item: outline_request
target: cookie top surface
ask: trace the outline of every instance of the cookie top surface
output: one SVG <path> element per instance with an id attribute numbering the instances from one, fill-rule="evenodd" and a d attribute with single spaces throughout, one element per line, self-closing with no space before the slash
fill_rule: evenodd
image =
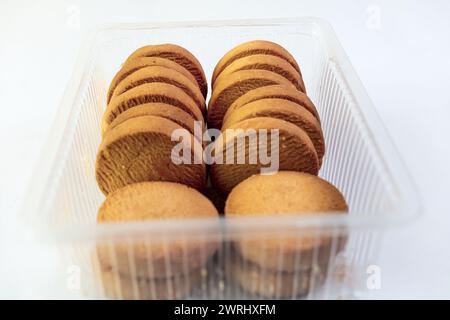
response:
<path id="1" fill-rule="evenodd" d="M 169 68 L 182 74 L 190 80 L 194 84 L 198 86 L 197 82 L 193 75 L 184 67 L 168 59 L 156 57 L 138 57 L 130 60 L 123 64 L 121 69 L 117 72 L 110 84 L 107 95 L 107 102 L 108 104 L 114 91 L 117 85 L 125 78 L 132 73 L 142 68 L 149 66 L 159 66 Z"/>
<path id="2" fill-rule="evenodd" d="M 255 118 L 247 119 L 231 125 L 222 132 L 222 136 L 217 139 L 214 145 L 214 154 L 216 161 L 210 166 L 211 180 L 216 188 L 226 195 L 240 182 L 253 175 L 261 172 L 261 168 L 276 170 L 289 170 L 306 172 L 317 175 L 319 168 L 317 153 L 311 140 L 305 131 L 292 123 L 279 119 L 267 117 L 257 117 Z M 244 163 L 239 163 L 239 152 L 246 154 Z M 271 157 L 264 165 L 261 161 L 270 153 Z M 234 157 L 231 162 L 227 158 L 230 150 Z M 261 133 L 267 139 L 265 143 L 260 144 L 262 140 Z M 272 167 L 276 159 L 277 167 Z M 274 129 L 277 134 L 272 138 Z M 252 140 L 257 142 L 251 144 Z M 217 159 L 223 160 L 219 163 Z M 243 142 L 245 146 L 240 146 Z"/>
<path id="3" fill-rule="evenodd" d="M 284 59 L 273 55 L 256 54 L 237 59 L 227 66 L 220 74 L 212 84 L 214 90 L 215 82 L 232 73 L 241 70 L 265 70 L 274 72 L 286 78 L 300 91 L 305 92 L 305 88 L 301 74 Z"/>
<path id="4" fill-rule="evenodd" d="M 186 94 L 183 90 L 174 85 L 165 83 L 156 82 L 154 83 L 146 83 L 135 87 L 117 96 L 113 96 L 105 111 L 102 121 L 102 131 L 105 132 L 112 121 L 121 113 L 133 107 L 144 104 L 156 102 L 169 104 L 179 108 L 191 115 L 198 121 L 204 121 L 202 113 L 192 98 Z"/>
<path id="5" fill-rule="evenodd" d="M 322 132 L 321 126 L 317 119 L 308 111 L 302 106 L 292 101 L 281 99 L 267 98 L 254 101 L 247 104 L 236 110 L 227 117 L 222 126 L 222 130 L 235 123 L 248 119 L 259 117 L 268 117 L 275 118 L 287 121 L 296 125 L 303 129 L 309 136 L 315 147 L 315 148 L 320 161 L 325 153 L 324 138 Z"/>
<path id="6" fill-rule="evenodd" d="M 104 194 L 108 194 L 129 184 L 146 181 L 167 181 L 183 183 L 200 190 L 204 187 L 206 175 L 206 169 L 203 159 L 203 151 L 201 143 L 197 140 L 181 126 L 171 120 L 156 116 L 141 116 L 127 120 L 105 133 L 97 154 L 96 163 L 96 179 L 101 190 Z M 180 139 L 171 139 L 174 132 Z M 181 152 L 172 153 L 178 146 Z M 184 150 L 190 151 L 185 154 Z"/>
<path id="7" fill-rule="evenodd" d="M 288 171 L 281 171 L 273 175 L 255 175 L 245 180 L 239 184 L 232 190 L 227 199 L 225 209 L 225 214 L 232 216 L 241 216 L 291 214 L 301 214 L 331 212 L 346 212 L 348 207 L 344 198 L 340 191 L 330 183 L 316 176 L 307 173 Z"/>
<path id="8" fill-rule="evenodd" d="M 150 45 L 142 47 L 133 52 L 126 61 L 125 63 L 127 63 L 131 60 L 138 57 L 158 57 L 168 59 L 180 65 L 188 70 L 195 78 L 204 97 L 206 97 L 208 88 L 206 79 L 205 74 L 202 67 L 200 63 L 194 55 L 186 49 L 180 46 L 173 44 L 161 44 L 159 45 Z"/>
<path id="9" fill-rule="evenodd" d="M 263 54 L 277 56 L 286 60 L 300 73 L 300 69 L 294 57 L 284 48 L 278 44 L 270 41 L 262 40 L 255 40 L 240 44 L 229 51 L 220 59 L 215 68 L 213 74 L 212 79 L 213 83 L 216 79 L 225 68 L 234 61 L 240 58 L 252 55 L 259 54 Z"/>
<path id="10" fill-rule="evenodd" d="M 182 74 L 170 68 L 158 66 L 147 66 L 139 69 L 129 75 L 118 84 L 113 93 L 112 97 L 117 96 L 133 88 L 146 83 L 166 83 L 174 85 L 181 89 L 189 96 L 193 99 L 203 114 L 206 112 L 205 100 L 197 85 L 192 83 L 189 79 Z"/>
<path id="11" fill-rule="evenodd" d="M 105 133 L 105 134 L 99 148 L 99 154 L 110 145 L 117 141 L 119 141 L 124 138 L 128 138 L 141 133 L 149 133 L 163 137 L 172 142 L 171 144 L 177 144 L 179 141 L 172 141 L 171 138 L 175 130 L 184 129 L 184 128 L 173 121 L 159 116 L 147 115 L 136 117 L 132 117 L 121 123 L 116 125 L 114 128 Z M 200 143 L 189 133 L 188 136 L 193 139 L 190 144 L 193 151 L 199 159 L 202 159 L 202 147 L 197 145 Z M 156 152 L 159 150 L 153 150 Z M 188 142 L 183 140 L 183 142 Z"/>
<path id="12" fill-rule="evenodd" d="M 217 81 L 215 87 L 208 105 L 208 125 L 212 128 L 221 128 L 224 115 L 231 104 L 242 95 L 253 89 L 271 85 L 280 84 L 293 87 L 289 80 L 278 74 L 267 70 L 240 70 L 242 71 L 237 71 Z"/>
<path id="13" fill-rule="evenodd" d="M 193 117 L 181 109 L 164 103 L 149 103 L 140 105 L 127 110 L 117 116 L 109 126 L 108 130 L 112 129 L 118 125 L 130 119 L 143 116 L 157 116 L 168 119 L 176 123 L 187 130 L 193 135 L 195 135 L 195 121 Z M 201 131 L 199 132 L 203 132 L 203 126 L 200 127 Z"/>
<path id="14" fill-rule="evenodd" d="M 156 220 L 218 217 L 218 212 L 212 203 L 198 191 L 194 189 L 178 183 L 168 182 L 142 182 L 129 185 L 115 191 L 109 194 L 99 209 L 97 220 L 99 222 Z"/>
<path id="15" fill-rule="evenodd" d="M 295 136 L 307 149 L 311 150 L 314 155 L 317 156 L 313 143 L 305 131 L 294 124 L 281 119 L 269 117 L 253 117 L 229 125 L 222 133 L 223 137 L 221 145 L 216 145 L 221 141 L 218 140 L 215 147 L 215 151 L 223 151 L 227 146 L 230 140 L 235 140 L 241 134 L 241 130 L 253 130 L 258 133 L 258 130 L 263 129 L 267 130 L 267 133 L 270 134 L 270 130 L 279 130 L 281 134 L 285 133 L 290 136 Z M 284 139 L 280 137 L 278 142 L 280 148 L 279 152 L 282 153 L 285 146 L 283 143 Z M 311 163 L 312 166 L 315 163 Z M 231 130 L 229 135 L 229 130 Z"/>
<path id="16" fill-rule="evenodd" d="M 234 101 L 232 105 L 228 109 L 224 117 L 224 121 L 234 110 L 238 109 L 244 105 L 257 100 L 269 98 L 283 99 L 297 103 L 304 107 L 316 117 L 320 123 L 320 118 L 316 108 L 312 101 L 308 97 L 307 95 L 291 86 L 279 85 L 270 85 L 253 89 L 247 92 Z"/>

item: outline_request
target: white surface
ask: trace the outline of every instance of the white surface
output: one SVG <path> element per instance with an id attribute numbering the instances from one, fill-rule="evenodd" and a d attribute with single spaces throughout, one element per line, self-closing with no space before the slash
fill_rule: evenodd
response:
<path id="1" fill-rule="evenodd" d="M 142 2 L 136 1 L 1 1 L 0 10 L 0 88 L 2 123 L 0 127 L 0 136 L 4 151 L 0 160 L 0 298 L 17 298 L 76 297 L 76 293 L 66 289 L 67 274 L 56 274 L 58 259 L 54 248 L 31 243 L 28 236 L 16 222 L 17 213 L 37 158 L 45 140 L 74 65 L 78 50 L 85 33 L 99 24 L 110 22 L 162 21 L 310 16 L 323 17 L 331 23 L 358 73 L 419 188 L 425 209 L 421 217 L 407 226 L 387 230 L 380 259 L 373 262 L 381 268 L 381 289 L 370 292 L 376 298 L 450 298 L 450 206 L 447 198 L 450 194 L 450 150 L 447 138 L 450 134 L 450 94 L 448 88 L 450 45 L 448 40 L 450 1 L 294 1 L 284 4 L 280 1 L 229 1 L 218 2 L 181 1 L 177 3 L 165 1 Z"/>

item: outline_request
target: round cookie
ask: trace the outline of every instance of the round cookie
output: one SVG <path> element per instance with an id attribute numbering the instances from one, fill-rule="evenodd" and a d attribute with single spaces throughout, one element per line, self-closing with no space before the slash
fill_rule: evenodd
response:
<path id="1" fill-rule="evenodd" d="M 319 169 L 317 154 L 313 144 L 307 134 L 299 127 L 289 122 L 275 118 L 263 117 L 257 117 L 239 122 L 229 126 L 215 142 L 214 147 L 214 155 L 215 161 L 210 168 L 211 182 L 217 189 L 226 194 L 242 181 L 251 176 L 260 173 L 263 168 L 273 171 L 282 170 L 303 171 L 313 174 L 317 174 Z M 278 132 L 277 140 L 273 141 L 271 137 L 274 132 Z M 228 154 L 233 155 L 232 160 L 228 159 Z M 271 157 L 262 161 L 269 153 Z M 266 144 L 262 141 L 266 137 Z"/>
<path id="2" fill-rule="evenodd" d="M 102 132 L 105 132 L 112 121 L 121 113 L 129 109 L 139 105 L 156 102 L 169 104 L 179 108 L 191 115 L 197 121 L 204 121 L 202 113 L 195 103 L 193 99 L 186 94 L 183 90 L 174 85 L 165 83 L 146 83 L 133 88 L 118 96 L 113 96 L 105 111 L 102 120 Z"/>
<path id="3" fill-rule="evenodd" d="M 155 116 L 143 116 L 127 120 L 106 133 L 99 148 L 96 161 L 96 178 L 101 191 L 106 195 L 129 184 L 146 181 L 168 181 L 182 183 L 202 191 L 205 184 L 206 170 L 203 160 L 202 146 L 192 135 L 188 134 L 180 142 L 171 140 L 171 136 L 176 129 L 183 133 L 187 133 L 185 129 L 174 122 L 164 118 Z M 191 151 L 190 154 L 172 154 L 174 149 L 180 147 Z M 190 160 L 190 164 L 184 160 Z"/>
<path id="4" fill-rule="evenodd" d="M 164 103 L 149 103 L 140 105 L 127 110 L 118 115 L 109 126 L 108 131 L 120 124 L 130 119 L 142 116 L 156 116 L 168 119 L 176 123 L 185 129 L 201 142 L 202 138 L 201 136 L 197 137 L 195 130 L 195 121 L 193 117 L 181 109 Z M 198 122 L 200 125 L 200 133 L 203 133 L 204 128 L 202 122 Z"/>
<path id="5" fill-rule="evenodd" d="M 245 180 L 236 186 L 229 195 L 226 202 L 225 215 L 229 218 L 235 218 L 257 216 L 274 216 L 303 215 L 313 214 L 322 215 L 330 213 L 337 213 L 344 214 L 349 210 L 344 198 L 337 188 L 321 178 L 307 173 L 288 171 L 281 171 L 273 175 L 255 175 Z M 336 241 L 335 246 L 337 252 L 341 250 L 345 244 L 345 239 L 338 237 L 333 238 L 327 234 L 321 233 L 313 228 L 303 229 L 293 226 L 292 228 L 284 227 L 282 233 L 254 235 L 248 237 L 244 236 L 240 238 L 237 244 L 238 249 L 244 258 L 264 268 L 280 271 L 280 259 L 282 263 L 281 270 L 290 272 L 319 266 L 323 267 L 330 261 L 332 241 Z"/>
<path id="6" fill-rule="evenodd" d="M 217 242 L 199 238 L 187 240 L 180 232 L 177 237 L 164 237 L 164 235 L 159 239 L 152 237 L 136 239 L 132 242 L 124 240 L 106 244 L 97 244 L 97 254 L 101 269 L 114 268 L 122 275 L 151 279 L 160 279 L 190 273 L 194 270 L 204 267 L 217 248 Z M 159 182 L 145 182 L 128 185 L 109 194 L 99 209 L 97 217 L 97 223 L 107 223 L 137 221 L 151 221 L 178 220 L 178 224 L 190 219 L 216 219 L 219 224 L 218 213 L 211 201 L 197 191 L 182 184 L 161 181 Z"/>
<path id="7" fill-rule="evenodd" d="M 320 123 L 320 118 L 316 108 L 312 102 L 307 95 L 297 90 L 291 86 L 275 85 L 271 85 L 269 86 L 261 87 L 249 91 L 237 99 L 228 109 L 224 116 L 223 121 L 226 121 L 227 117 L 236 110 L 245 105 L 251 102 L 256 101 L 262 99 L 271 98 L 282 99 L 294 102 L 302 106 L 314 115 Z"/>
<path id="8" fill-rule="evenodd" d="M 125 78 L 134 72 L 142 68 L 150 66 L 159 66 L 168 68 L 176 71 L 180 73 L 186 77 L 194 84 L 198 86 L 196 79 L 193 76 L 187 69 L 176 63 L 170 60 L 162 58 L 156 57 L 140 57 L 129 60 L 122 67 L 116 74 L 110 84 L 107 95 L 107 102 L 108 104 L 114 91 L 117 85 Z"/>
<path id="9" fill-rule="evenodd" d="M 223 118 L 228 108 L 234 101 L 247 92 L 253 89 L 270 85 L 279 84 L 290 86 L 294 86 L 287 79 L 273 72 L 265 70 L 240 70 L 242 71 L 237 71 L 217 81 L 215 87 L 208 105 L 208 112 L 207 117 L 208 127 L 220 129 L 222 125 Z"/>
<path id="10" fill-rule="evenodd" d="M 234 72 L 241 70 L 266 70 L 274 72 L 284 77 L 288 80 L 300 91 L 305 92 L 305 88 L 303 80 L 298 71 L 284 59 L 276 56 L 257 54 L 237 59 L 227 66 L 220 74 L 217 78 L 216 81 Z M 215 82 L 212 82 L 213 91 Z"/>
<path id="11" fill-rule="evenodd" d="M 246 259 L 266 270 L 276 272 L 280 271 L 290 273 L 309 270 L 315 268 L 326 270 L 331 259 L 335 257 L 344 247 L 347 240 L 345 236 L 338 235 L 334 238 L 326 234 L 322 230 L 311 227 L 305 230 L 295 227 L 283 226 L 280 230 L 271 232 L 270 229 L 260 233 L 253 233 L 252 237 L 242 236 L 236 242 L 236 251 Z"/>
<path id="12" fill-rule="evenodd" d="M 194 55 L 184 48 L 180 46 L 172 44 L 163 44 L 159 45 L 150 45 L 142 47 L 138 49 L 129 56 L 125 63 L 127 63 L 131 60 L 138 57 L 158 57 L 167 59 L 172 61 L 180 65 L 185 68 L 194 76 L 203 95 L 206 99 L 208 89 L 207 84 L 206 78 L 202 67 L 200 63 Z"/>
<path id="13" fill-rule="evenodd" d="M 116 87 L 112 96 L 117 96 L 135 87 L 146 83 L 159 82 L 171 84 L 176 86 L 184 91 L 187 95 L 193 99 L 203 114 L 207 113 L 206 112 L 205 100 L 197 85 L 193 83 L 186 77 L 182 74 L 174 70 L 165 67 L 157 66 L 151 66 L 147 67 L 144 67 L 132 73 L 122 80 Z"/>
<path id="14" fill-rule="evenodd" d="M 163 279 L 151 279 L 138 277 L 134 277 L 115 273 L 111 270 L 101 270 L 101 276 L 102 285 L 105 296 L 114 299 L 137 300 L 161 300 L 184 299 L 201 281 L 201 270 L 194 270 L 189 274 Z"/>
<path id="15" fill-rule="evenodd" d="M 268 41 L 264 40 L 255 40 L 240 44 L 229 51 L 223 56 L 217 64 L 213 72 L 212 81 L 214 83 L 216 79 L 225 68 L 234 61 L 240 58 L 252 55 L 259 54 L 263 54 L 267 55 L 276 56 L 286 60 L 287 61 L 301 74 L 300 69 L 294 57 L 285 49 L 281 46 L 273 42 Z"/>
<path id="16" fill-rule="evenodd" d="M 276 299 L 283 299 L 294 298 L 308 294 L 311 284 L 314 283 L 314 286 L 323 282 L 324 278 L 324 273 L 319 270 L 312 269 L 300 270 L 291 273 L 280 271 L 267 270 L 249 261 L 245 261 L 242 257 L 233 257 L 231 265 L 231 273 L 233 277 L 245 291 L 258 297 L 262 297 Z"/>
<path id="17" fill-rule="evenodd" d="M 243 106 L 231 114 L 229 116 L 223 123 L 222 130 L 237 122 L 256 117 L 272 117 L 290 122 L 298 126 L 307 133 L 315 147 L 318 157 L 320 166 L 325 150 L 324 139 L 320 123 L 318 121 L 311 113 L 301 106 L 296 103 L 287 100 L 267 98 L 251 102 Z"/>

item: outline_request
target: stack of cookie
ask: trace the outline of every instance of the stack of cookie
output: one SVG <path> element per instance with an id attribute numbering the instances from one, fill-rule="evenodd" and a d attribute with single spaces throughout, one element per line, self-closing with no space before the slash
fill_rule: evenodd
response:
<path id="1" fill-rule="evenodd" d="M 102 118 L 102 127 L 103 139 L 97 155 L 96 168 L 96 176 L 100 189 L 106 195 L 129 184 L 144 181 L 167 181 L 181 183 L 202 191 L 206 180 L 206 168 L 203 162 L 203 150 L 201 141 L 195 137 L 195 130 L 198 126 L 201 133 L 204 129 L 204 117 L 206 113 L 205 99 L 207 92 L 207 84 L 203 69 L 197 59 L 187 50 L 175 44 L 144 46 L 130 55 L 112 81 L 107 94 L 107 107 Z M 172 153 L 173 148 L 181 142 L 191 154 L 186 155 L 192 160 L 176 166 Z M 172 141 L 172 134 L 178 130 L 181 134 L 186 133 L 181 141 Z"/>
<path id="2" fill-rule="evenodd" d="M 330 258 L 342 249 L 347 239 L 324 235 L 318 236 L 313 228 L 306 228 L 302 230 L 303 234 L 299 234 L 298 226 L 290 227 L 286 225 L 280 228 L 280 233 L 273 232 L 247 235 L 243 235 L 237 239 L 235 246 L 237 253 L 230 264 L 231 273 L 236 281 L 247 291 L 257 295 L 272 298 L 290 298 L 308 293 L 311 287 L 321 283 L 327 271 Z M 266 217 L 271 216 L 276 219 L 292 215 L 319 214 L 333 213 L 340 214 L 346 213 L 348 209 L 345 199 L 339 191 L 333 185 L 318 177 L 310 174 L 292 171 L 282 171 L 272 175 L 255 175 L 238 184 L 228 196 L 225 208 L 225 214 L 228 219 L 236 219 L 248 217 Z"/>
<path id="3" fill-rule="evenodd" d="M 113 222 L 218 217 L 218 213 L 213 204 L 201 193 L 206 184 L 206 167 L 203 161 L 203 147 L 201 139 L 205 126 L 207 84 L 203 69 L 197 59 L 187 50 L 175 44 L 144 46 L 131 54 L 114 77 L 107 93 L 107 106 L 102 119 L 102 141 L 96 158 L 96 177 L 100 189 L 107 196 L 99 211 L 97 219 L 98 223 Z M 188 293 L 200 275 L 208 260 L 216 250 L 218 244 L 172 239 L 163 239 L 156 243 L 153 237 L 130 244 L 124 241 L 106 245 L 98 245 L 96 253 L 106 294 L 111 297 L 129 299 L 134 298 L 151 299 L 179 298 Z M 173 153 L 178 146 L 180 153 Z"/>
<path id="4" fill-rule="evenodd" d="M 317 177 L 326 150 L 319 115 L 312 101 L 308 98 L 299 65 L 291 54 L 280 45 L 267 41 L 252 41 L 241 44 L 226 53 L 216 66 L 212 78 L 212 96 L 208 105 L 208 126 L 221 130 L 221 134 L 214 145 L 214 154 L 217 161 L 211 165 L 211 180 L 215 188 L 228 195 L 224 211 L 227 218 L 274 215 L 278 217 L 309 214 L 317 212 L 347 213 L 347 205 L 341 193 L 327 182 Z M 293 234 L 289 234 L 289 228 L 285 226 L 277 233 L 244 235 L 235 242 L 236 253 L 230 263 L 231 273 L 240 286 L 250 293 L 272 298 L 283 298 L 294 297 L 307 293 L 314 281 L 320 282 L 328 266 L 330 255 L 331 237 L 317 237 L 296 234 L 299 228 L 293 228 Z M 271 175 L 260 175 L 264 168 L 272 165 L 266 161 L 272 158 L 278 161 Z M 337 253 L 345 242 L 345 238 L 336 244 L 334 249 Z"/>
<path id="5" fill-rule="evenodd" d="M 179 234 L 174 237 L 167 237 L 163 234 L 164 239 L 158 241 L 153 237 L 139 237 L 132 242 L 122 241 L 98 245 L 96 255 L 99 263 L 100 275 L 106 295 L 112 298 L 135 299 L 173 299 L 182 298 L 202 281 L 202 277 L 206 276 L 206 265 L 218 246 L 217 242 L 198 239 L 186 241 Z M 218 213 L 213 204 L 199 192 L 182 184 L 169 182 L 153 181 L 130 184 L 109 194 L 99 209 L 97 223 L 108 223 L 134 221 L 154 221 L 170 219 L 175 219 L 185 224 L 186 219 L 204 218 L 217 219 Z"/>
<path id="6" fill-rule="evenodd" d="M 307 172 L 316 175 L 320 168 L 325 149 L 320 120 L 315 106 L 307 96 L 299 65 L 291 54 L 281 46 L 272 42 L 259 40 L 241 44 L 228 52 L 216 65 L 212 78 L 212 95 L 208 105 L 208 115 L 207 120 L 209 128 L 221 129 L 221 138 L 215 142 L 214 153 L 216 159 L 226 159 L 222 163 L 216 162 L 211 167 L 211 179 L 215 187 L 227 195 L 240 181 L 260 172 L 261 168 L 269 165 L 261 160 L 261 155 L 271 154 L 270 150 L 277 153 L 278 163 L 274 170 L 289 170 Z M 268 144 L 263 145 L 258 142 L 251 144 L 249 139 L 240 144 L 239 139 L 243 131 L 253 130 L 259 140 L 262 133 L 277 131 L 276 141 L 268 135 Z M 237 157 L 237 150 L 245 150 L 245 163 L 237 163 L 236 159 L 230 161 L 226 160 L 229 155 Z M 252 164 L 250 160 L 253 156 L 256 160 Z"/>

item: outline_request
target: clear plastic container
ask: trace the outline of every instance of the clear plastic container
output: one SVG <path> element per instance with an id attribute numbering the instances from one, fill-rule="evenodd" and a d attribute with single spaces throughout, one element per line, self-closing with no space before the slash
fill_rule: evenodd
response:
<path id="1" fill-rule="evenodd" d="M 40 240 L 52 241 L 63 248 L 72 264 L 79 266 L 83 274 L 81 285 L 85 298 L 179 298 L 240 299 L 265 297 L 251 292 L 264 291 L 272 298 L 341 298 L 356 297 L 367 289 L 366 282 L 371 265 L 375 263 L 382 230 L 413 218 L 420 210 L 414 188 L 363 87 L 330 26 L 324 21 L 312 17 L 287 20 L 273 20 L 138 24 L 118 24 L 103 28 L 94 33 L 83 49 L 31 187 L 25 208 L 25 221 L 32 226 Z M 334 184 L 343 192 L 350 206 L 350 215 L 311 215 L 281 218 L 253 218 L 228 221 L 193 220 L 182 224 L 175 221 L 131 223 L 96 225 L 97 210 L 104 198 L 95 181 L 95 159 L 100 140 L 100 119 L 106 104 L 106 91 L 113 76 L 127 56 L 135 49 L 146 44 L 175 43 L 185 47 L 196 55 L 210 79 L 214 65 L 225 52 L 239 43 L 253 39 L 265 39 L 275 41 L 289 50 L 300 64 L 309 95 L 320 113 L 327 148 L 320 176 Z M 292 262 L 301 271 L 290 273 L 283 272 L 283 255 L 268 257 L 276 260 L 280 270 L 254 270 L 255 266 L 239 258 L 234 245 L 245 237 L 262 246 L 266 240 L 289 237 L 300 244 L 323 238 L 327 245 L 314 246 L 308 251 L 295 253 Z M 145 249 L 150 258 L 155 247 L 163 252 L 162 258 L 168 271 L 187 266 L 191 251 L 187 248 L 194 243 L 200 248 L 200 256 L 205 255 L 209 246 L 217 246 L 218 250 L 208 263 L 194 272 L 186 269 L 187 275 L 154 280 L 151 258 L 144 267 L 134 251 Z M 175 262 L 167 252 L 176 243 L 179 247 L 179 261 Z M 111 268 L 106 276 L 98 258 L 100 250 Z M 238 283 L 240 276 L 246 283 L 246 290 Z M 148 277 L 140 275 L 143 267 L 148 269 Z M 127 269 L 127 279 L 122 276 L 123 268 Z"/>

